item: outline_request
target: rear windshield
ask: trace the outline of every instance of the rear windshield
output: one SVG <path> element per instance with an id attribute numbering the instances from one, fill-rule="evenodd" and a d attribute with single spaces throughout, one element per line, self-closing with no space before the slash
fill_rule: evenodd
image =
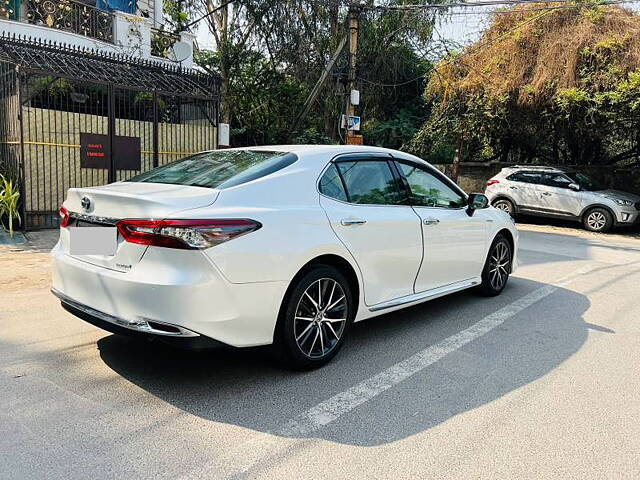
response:
<path id="1" fill-rule="evenodd" d="M 294 163 L 298 159 L 295 154 L 284 152 L 248 150 L 221 150 L 213 152 L 202 153 L 176 161 L 135 176 L 126 181 L 171 184 L 204 187 L 222 189 L 242 184 L 268 175 L 284 168 Z"/>

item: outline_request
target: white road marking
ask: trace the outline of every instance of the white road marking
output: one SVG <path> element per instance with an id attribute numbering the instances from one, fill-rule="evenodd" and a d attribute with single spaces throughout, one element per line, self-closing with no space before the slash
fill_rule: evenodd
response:
<path id="1" fill-rule="evenodd" d="M 469 327 L 425 349 L 346 390 L 335 395 L 300 414 L 266 435 L 262 435 L 242 445 L 240 451 L 229 452 L 239 475 L 246 472 L 268 457 L 293 445 L 295 439 L 286 440 L 278 437 L 304 437 L 329 424 L 394 386 L 428 367 L 453 352 L 488 333 L 525 309 L 558 290 L 558 288 L 597 268 L 593 266 L 586 266 L 555 282 L 541 287 L 483 318 Z M 199 470 L 198 476 L 204 472 Z"/>
<path id="2" fill-rule="evenodd" d="M 376 375 L 318 404 L 287 422 L 273 433 L 277 435 L 290 436 L 299 436 L 306 435 L 328 424 L 362 404 L 440 360 L 447 355 L 486 334 L 523 310 L 556 291 L 559 287 L 592 270 L 594 267 L 589 266 L 578 270 L 552 285 L 544 286 L 526 295 L 482 319 L 469 327 L 439 342 L 390 367 Z"/>
<path id="3" fill-rule="evenodd" d="M 335 395 L 311 408 L 288 422 L 273 433 L 285 436 L 304 436 L 334 421 L 340 417 L 406 379 L 432 365 L 447 355 L 484 335 L 502 324 L 507 320 L 533 304 L 557 290 L 556 286 L 548 285 L 532 292 L 482 319 L 468 328 L 453 335 L 432 346 L 427 348 L 348 389 Z"/>

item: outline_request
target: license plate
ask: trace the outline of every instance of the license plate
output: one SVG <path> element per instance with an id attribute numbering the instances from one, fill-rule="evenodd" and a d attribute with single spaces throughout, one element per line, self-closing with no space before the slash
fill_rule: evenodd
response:
<path id="1" fill-rule="evenodd" d="M 97 255 L 114 256 L 117 248 L 117 229 L 114 227 L 84 227 L 80 228 L 74 227 L 69 228 L 70 234 L 69 254 L 74 255 Z"/>

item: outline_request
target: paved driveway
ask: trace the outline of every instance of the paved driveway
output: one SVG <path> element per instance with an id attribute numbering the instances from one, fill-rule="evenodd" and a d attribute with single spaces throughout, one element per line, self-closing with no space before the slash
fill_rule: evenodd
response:
<path id="1" fill-rule="evenodd" d="M 192 354 L 108 334 L 67 314 L 48 291 L 49 278 L 46 234 L 31 236 L 35 243 L 25 251 L 0 250 L 0 478 L 345 478 L 640 478 L 640 240 L 613 235 L 595 235 L 568 229 L 524 226 L 521 233 L 520 268 L 501 297 L 487 299 L 465 292 L 355 325 L 346 347 L 331 365 L 313 372 L 293 373 L 279 370 L 260 349 Z"/>

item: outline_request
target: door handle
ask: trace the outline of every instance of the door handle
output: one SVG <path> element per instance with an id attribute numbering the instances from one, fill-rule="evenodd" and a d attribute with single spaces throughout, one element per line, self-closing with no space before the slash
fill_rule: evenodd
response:
<path id="1" fill-rule="evenodd" d="M 360 219 L 343 219 L 340 221 L 341 225 L 346 226 L 361 225 L 366 223 L 366 220 Z"/>
<path id="2" fill-rule="evenodd" d="M 513 190 L 517 190 L 518 188 L 519 187 L 512 186 L 508 187 Z"/>
<path id="3" fill-rule="evenodd" d="M 547 196 L 551 196 L 552 194 L 548 192 L 543 192 L 542 195 Z"/>
<path id="4" fill-rule="evenodd" d="M 436 218 L 429 217 L 424 219 L 423 220 L 423 224 L 426 225 L 434 225 L 439 223 L 440 221 L 440 220 Z"/>

